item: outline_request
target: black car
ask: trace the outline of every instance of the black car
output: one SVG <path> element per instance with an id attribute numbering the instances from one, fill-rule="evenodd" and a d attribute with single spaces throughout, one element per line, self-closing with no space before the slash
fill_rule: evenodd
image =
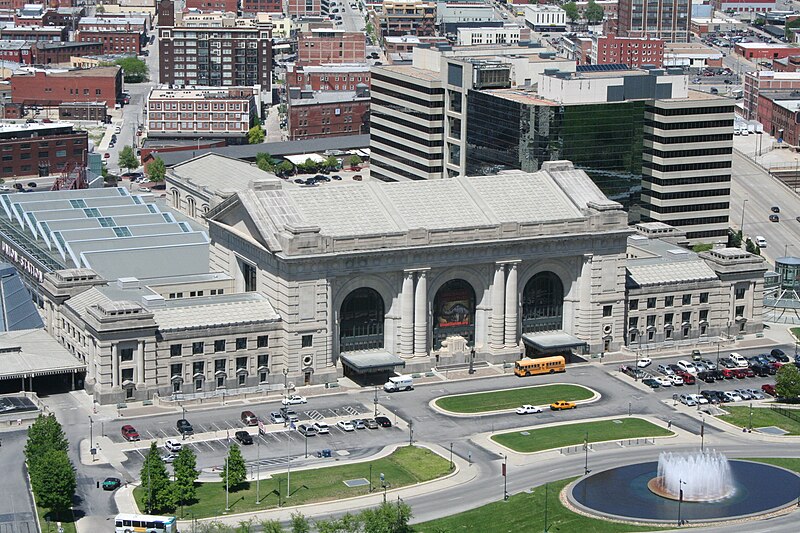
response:
<path id="1" fill-rule="evenodd" d="M 300 184 L 304 184 L 305 182 L 306 181 L 300 178 L 296 178 L 295 180 L 294 178 L 294 183 Z"/>
<path id="2" fill-rule="evenodd" d="M 714 376 L 709 372 L 699 372 L 696 377 L 701 380 L 707 383 L 714 383 L 716 380 Z"/>
<path id="3" fill-rule="evenodd" d="M 655 379 L 651 378 L 647 378 L 642 380 L 642 383 L 648 386 L 653 389 L 656 389 L 660 387 L 660 384 Z"/>
<path id="4" fill-rule="evenodd" d="M 332 175 L 331 177 L 333 180 L 340 181 L 342 180 L 342 177 L 338 175 Z"/>
<path id="5" fill-rule="evenodd" d="M 780 349 L 775 349 L 771 350 L 770 355 L 771 355 L 776 358 L 780 361 L 784 363 L 788 363 L 791 359 Z"/>
<path id="6" fill-rule="evenodd" d="M 120 479 L 112 477 L 107 477 L 102 483 L 102 489 L 108 491 L 112 491 L 120 487 L 122 483 Z"/>
<path id="7" fill-rule="evenodd" d="M 731 369 L 732 368 L 736 368 L 737 366 L 735 362 L 728 358 L 721 358 L 719 361 L 722 367 Z"/>
<path id="8" fill-rule="evenodd" d="M 237 441 L 244 445 L 253 445 L 253 439 L 251 435 L 246 431 L 240 430 L 235 433 L 235 437 Z"/>
<path id="9" fill-rule="evenodd" d="M 184 419 L 179 419 L 176 424 L 177 430 L 183 435 L 193 435 L 193 428 L 191 424 L 188 420 Z"/>
<path id="10" fill-rule="evenodd" d="M 756 376 L 763 377 L 769 376 L 770 374 L 768 366 L 759 363 L 751 366 L 752 371 L 754 372 Z"/>
<path id="11" fill-rule="evenodd" d="M 707 373 L 711 376 L 717 381 L 720 381 L 724 379 L 724 376 L 721 370 L 711 370 Z"/>
<path id="12" fill-rule="evenodd" d="M 381 427 L 388 428 L 388 427 L 392 427 L 392 424 L 388 417 L 383 416 L 379 416 L 375 418 L 376 423 Z"/>
<path id="13" fill-rule="evenodd" d="M 780 209 L 779 206 L 772 206 L 771 209 L 772 212 L 775 213 L 780 213 Z"/>
<path id="14" fill-rule="evenodd" d="M 779 222 L 780 219 L 778 215 L 774 214 L 773 214 L 769 216 L 769 221 L 772 222 Z"/>

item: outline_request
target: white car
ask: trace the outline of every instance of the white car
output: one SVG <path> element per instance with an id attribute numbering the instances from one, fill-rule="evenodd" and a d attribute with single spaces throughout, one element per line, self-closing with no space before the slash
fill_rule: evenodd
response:
<path id="1" fill-rule="evenodd" d="M 282 405 L 292 405 L 303 404 L 307 403 L 307 398 L 297 395 L 293 395 L 282 399 Z"/>
<path id="2" fill-rule="evenodd" d="M 337 422 L 336 426 L 342 430 L 343 431 L 347 432 L 351 432 L 355 430 L 355 429 L 354 425 L 349 421 L 344 420 Z"/>
<path id="3" fill-rule="evenodd" d="M 540 407 L 526 404 L 519 407 L 515 410 L 516 414 L 522 415 L 527 414 L 542 413 L 542 409 Z"/>
<path id="4" fill-rule="evenodd" d="M 687 360 L 680 360 L 675 364 L 684 371 L 695 376 L 698 372 L 698 370 L 694 363 Z"/>
<path id="5" fill-rule="evenodd" d="M 172 453 L 179 453 L 182 448 L 182 444 L 180 441 L 173 439 L 167 439 L 164 444 L 165 448 Z"/>
<path id="6" fill-rule="evenodd" d="M 650 358 L 642 358 L 637 361 L 637 362 L 636 366 L 640 368 L 644 368 L 648 366 L 652 363 L 652 359 Z"/>
<path id="7" fill-rule="evenodd" d="M 176 458 L 177 459 L 178 455 L 174 453 L 170 453 L 162 457 L 162 460 L 166 463 L 170 464 L 174 462 Z"/>
<path id="8" fill-rule="evenodd" d="M 742 397 L 737 393 L 734 391 L 724 391 L 723 393 L 725 397 L 729 399 L 732 403 L 733 402 L 743 401 Z"/>
<path id="9" fill-rule="evenodd" d="M 313 427 L 316 429 L 318 434 L 326 434 L 330 433 L 328 424 L 324 422 L 318 421 L 313 424 Z"/>
<path id="10" fill-rule="evenodd" d="M 691 394 L 687 396 L 689 396 L 694 400 L 695 404 L 701 404 L 699 405 L 709 404 L 708 399 L 703 396 L 699 394 Z"/>
<path id="11" fill-rule="evenodd" d="M 672 385 L 679 386 L 685 385 L 684 384 L 682 377 L 675 375 L 667 376 L 667 378 L 671 381 Z"/>
<path id="12" fill-rule="evenodd" d="M 654 379 L 658 382 L 660 386 L 665 387 L 670 387 L 672 386 L 672 382 L 669 378 L 660 376 L 659 376 L 652 378 Z"/>
<path id="13" fill-rule="evenodd" d="M 691 394 L 688 395 L 684 394 L 679 397 L 679 401 L 684 404 L 688 406 L 694 406 L 698 403 L 696 401 Z"/>

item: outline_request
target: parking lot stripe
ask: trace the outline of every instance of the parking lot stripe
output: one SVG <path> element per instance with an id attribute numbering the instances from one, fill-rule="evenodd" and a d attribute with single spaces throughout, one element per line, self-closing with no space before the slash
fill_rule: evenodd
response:
<path id="1" fill-rule="evenodd" d="M 149 430 L 144 431 L 150 436 L 150 439 L 155 439 L 159 437 L 153 435 Z"/>

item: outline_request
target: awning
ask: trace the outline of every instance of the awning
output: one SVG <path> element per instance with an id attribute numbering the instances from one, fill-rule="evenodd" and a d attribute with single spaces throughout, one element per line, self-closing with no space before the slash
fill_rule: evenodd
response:
<path id="1" fill-rule="evenodd" d="M 392 370 L 397 366 L 405 366 L 405 362 L 400 357 L 383 350 L 368 351 L 349 353 L 340 353 L 341 362 L 356 372 L 371 372 L 385 370 Z"/>
<path id="2" fill-rule="evenodd" d="M 574 336 L 562 331 L 556 331 L 558 332 L 534 333 L 523 334 L 522 339 L 525 344 L 539 351 L 552 351 L 556 350 L 587 346 L 587 343 Z"/>

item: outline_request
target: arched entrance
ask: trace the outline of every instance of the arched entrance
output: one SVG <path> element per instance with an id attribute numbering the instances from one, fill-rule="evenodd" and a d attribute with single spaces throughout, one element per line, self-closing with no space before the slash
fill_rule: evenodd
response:
<path id="1" fill-rule="evenodd" d="M 522 299 L 522 333 L 532 333 L 546 331 L 553 331 L 562 329 L 563 319 L 563 306 L 564 292 L 563 285 L 559 277 L 552 272 L 539 272 L 529 280 L 525 286 Z"/>
<path id="2" fill-rule="evenodd" d="M 474 288 L 466 281 L 462 279 L 454 279 L 447 282 L 439 288 L 434 299 L 432 335 L 433 349 L 437 350 L 441 348 L 442 341 L 451 336 L 463 336 L 469 345 L 474 346 L 475 326 L 475 310 L 476 300 Z"/>
<path id="3" fill-rule="evenodd" d="M 345 298 L 340 309 L 339 328 L 339 352 L 350 352 L 362 350 L 379 349 L 384 347 L 384 321 L 385 309 L 383 299 L 375 289 L 363 287 L 353 291 Z"/>

